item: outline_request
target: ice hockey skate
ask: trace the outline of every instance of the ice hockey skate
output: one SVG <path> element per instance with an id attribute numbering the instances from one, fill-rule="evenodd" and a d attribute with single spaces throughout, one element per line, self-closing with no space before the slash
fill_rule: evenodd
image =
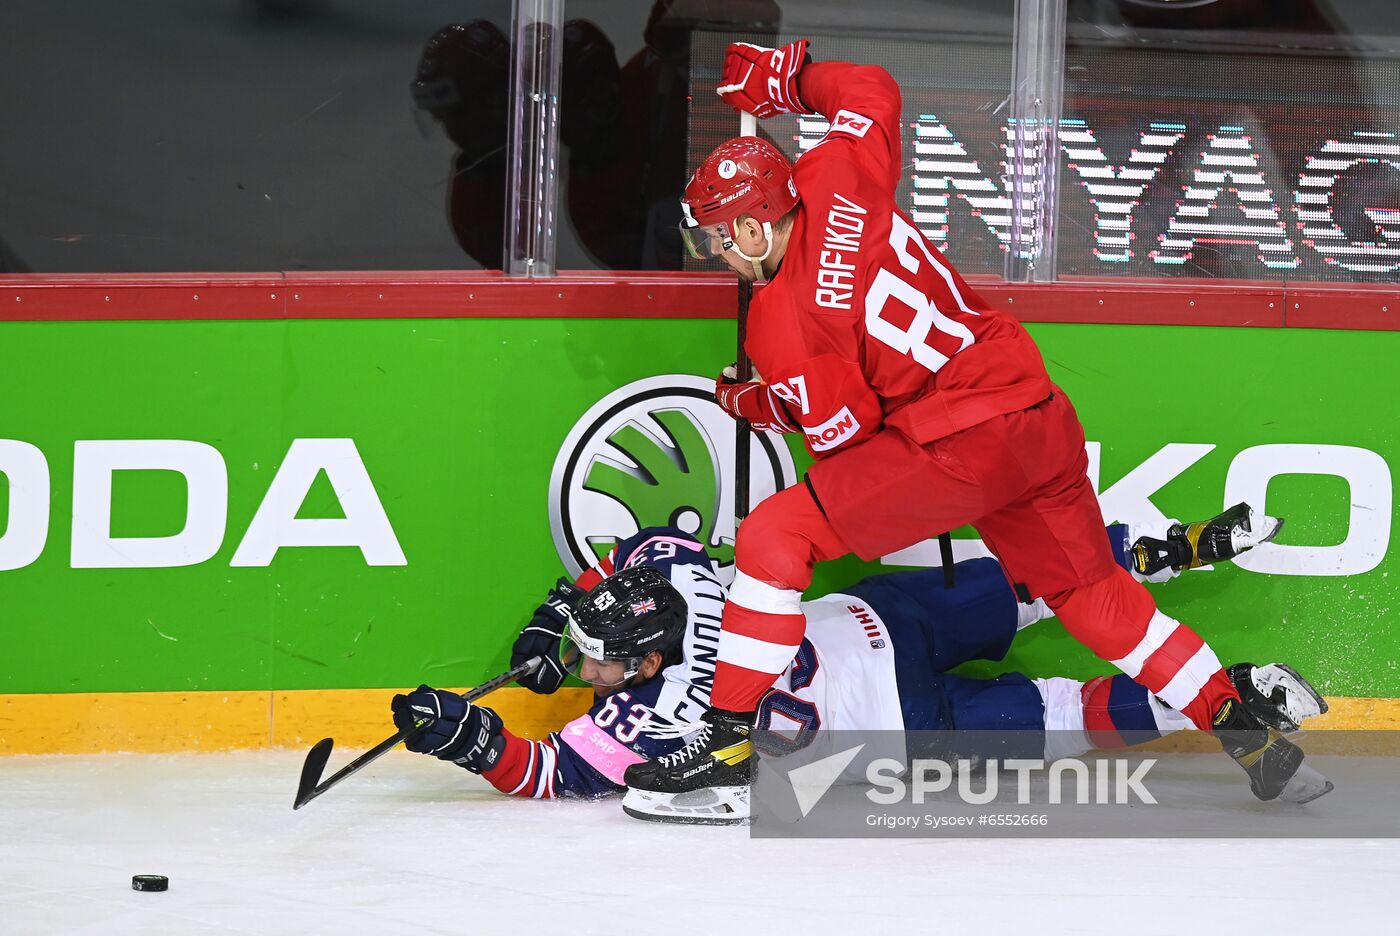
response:
<path id="1" fill-rule="evenodd" d="M 624 777 L 628 790 L 623 800 L 623 810 L 634 818 L 652 821 L 698 824 L 739 824 L 749 819 L 749 786 L 752 776 L 753 750 L 750 736 L 753 715 L 710 709 L 696 737 L 676 753 L 629 767 Z"/>
<path id="2" fill-rule="evenodd" d="M 1152 576 L 1168 568 L 1178 572 L 1228 560 L 1261 544 L 1271 542 L 1283 527 L 1285 520 L 1257 513 L 1248 503 L 1241 502 L 1209 520 L 1184 524 L 1176 523 L 1169 528 L 1165 539 L 1142 536 L 1133 543 L 1130 551 L 1134 570 L 1142 576 Z"/>
<path id="3" fill-rule="evenodd" d="M 1215 733 L 1225 751 L 1246 771 L 1253 794 L 1260 800 L 1305 803 L 1323 796 L 1335 787 L 1330 780 L 1305 763 L 1303 751 L 1282 735 L 1296 730 L 1305 719 L 1327 711 L 1326 701 L 1295 670 L 1281 663 L 1259 667 L 1245 662 L 1230 667 L 1228 674 L 1242 697 L 1240 701 L 1228 700 L 1214 717 Z"/>
<path id="4" fill-rule="evenodd" d="M 1228 669 L 1227 673 L 1241 695 L 1241 700 L 1254 716 L 1266 725 L 1286 734 L 1299 730 L 1304 720 L 1328 712 L 1328 702 L 1295 670 L 1286 664 L 1276 663 L 1260 666 L 1249 663 L 1237 663 Z"/>

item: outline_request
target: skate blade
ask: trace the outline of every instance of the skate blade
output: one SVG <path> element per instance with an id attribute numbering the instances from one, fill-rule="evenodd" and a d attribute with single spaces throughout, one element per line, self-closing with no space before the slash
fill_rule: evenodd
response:
<path id="1" fill-rule="evenodd" d="M 1284 518 L 1278 518 L 1258 513 L 1251 507 L 1240 505 L 1248 508 L 1245 521 L 1231 530 L 1231 546 L 1237 555 L 1262 544 L 1273 542 L 1285 524 Z"/>
<path id="2" fill-rule="evenodd" d="M 1290 779 L 1276 798 L 1277 801 L 1298 804 L 1308 803 L 1321 797 L 1332 791 L 1335 787 L 1333 783 L 1320 773 L 1304 763 Z"/>
<path id="3" fill-rule="evenodd" d="M 624 796 L 622 806 L 626 814 L 638 820 L 682 824 L 735 825 L 747 823 L 749 819 L 749 788 L 745 786 L 708 788 L 676 794 L 630 789 Z"/>

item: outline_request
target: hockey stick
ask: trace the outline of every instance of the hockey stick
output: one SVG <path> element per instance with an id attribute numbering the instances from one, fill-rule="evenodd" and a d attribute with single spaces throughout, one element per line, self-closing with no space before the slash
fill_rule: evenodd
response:
<path id="1" fill-rule="evenodd" d="M 293 807 L 296 810 L 385 754 L 399 744 L 415 736 L 434 720 L 422 717 L 409 729 L 399 731 L 360 756 L 322 783 L 318 783 L 327 763 L 334 744 L 333 739 L 325 738 L 312 747 L 304 762 Z M 474 702 L 508 683 L 534 672 L 544 662 L 538 655 L 463 694 L 463 700 Z"/>
<path id="2" fill-rule="evenodd" d="M 734 511 L 736 535 L 738 526 L 748 514 L 750 507 L 750 442 L 752 430 L 748 419 L 736 419 L 735 461 L 734 480 Z M 738 285 L 737 339 L 738 347 L 736 368 L 738 382 L 743 383 L 752 379 L 752 364 L 745 351 L 746 327 L 750 301 L 752 294 L 752 283 L 741 278 Z"/>
<path id="3" fill-rule="evenodd" d="M 736 534 L 739 525 L 748 514 L 750 507 L 750 448 L 751 428 L 747 420 L 739 419 L 736 423 L 734 518 Z M 742 383 L 752 379 L 752 364 L 745 350 L 747 321 L 752 293 L 752 283 L 740 277 L 738 286 L 737 339 L 737 355 L 736 360 L 737 380 Z M 752 114 L 740 113 L 740 136 L 757 136 L 756 119 Z"/>

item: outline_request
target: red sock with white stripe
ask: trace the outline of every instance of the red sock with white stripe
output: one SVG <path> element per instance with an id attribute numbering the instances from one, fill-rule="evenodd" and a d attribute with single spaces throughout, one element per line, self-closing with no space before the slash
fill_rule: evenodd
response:
<path id="1" fill-rule="evenodd" d="M 850 552 L 831 527 L 805 485 L 796 485 L 767 498 L 741 525 L 736 542 L 736 575 L 724 609 L 711 706 L 727 711 L 750 712 L 794 657 L 805 633 L 806 621 L 800 606 L 802 592 L 810 585 L 814 564 Z"/>
<path id="2" fill-rule="evenodd" d="M 1191 628 L 1162 613 L 1144 587 L 1132 579 L 1127 571 L 1120 569 L 1102 581 L 1045 598 L 1070 633 L 1100 657 L 1107 660 L 1192 721 L 1197 728 L 1210 731 L 1213 717 L 1225 700 L 1239 697 L 1214 652 Z"/>
<path id="3" fill-rule="evenodd" d="M 1087 683 L 1062 677 L 1053 677 L 1033 680 L 1043 702 L 1046 737 L 1044 756 L 1047 761 L 1078 756 L 1094 748 L 1120 748 L 1153 740 L 1169 733 L 1195 728 L 1185 716 L 1166 705 L 1144 687 L 1123 674 L 1095 678 Z"/>
<path id="4" fill-rule="evenodd" d="M 754 710 L 760 697 L 765 693 L 793 659 L 805 634 L 806 620 L 800 609 L 801 591 L 779 589 L 747 578 L 740 571 L 731 590 L 723 614 L 714 686 L 711 696 L 711 706 L 728 711 L 747 712 Z M 748 604 L 761 604 L 765 610 L 747 607 Z M 790 611 L 777 611 L 778 607 L 791 607 Z"/>
<path id="5" fill-rule="evenodd" d="M 552 740 L 534 741 L 517 737 L 503 728 L 501 733 L 506 743 L 501 756 L 494 767 L 481 774 L 498 790 L 509 795 L 538 798 L 554 798 L 555 774 L 558 753 Z"/>

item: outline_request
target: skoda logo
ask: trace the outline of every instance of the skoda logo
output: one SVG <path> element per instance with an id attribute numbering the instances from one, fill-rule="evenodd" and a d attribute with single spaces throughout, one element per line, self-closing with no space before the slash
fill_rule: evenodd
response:
<path id="1" fill-rule="evenodd" d="M 574 577 L 606 555 L 615 544 L 646 526 L 672 525 L 696 537 L 719 562 L 726 584 L 733 575 L 735 422 L 713 401 L 713 380 L 693 375 L 661 375 L 630 383 L 596 402 L 571 429 L 555 460 L 550 480 L 549 513 L 554 542 L 562 563 Z M 796 482 L 795 466 L 780 433 L 750 433 L 750 505 Z"/>

